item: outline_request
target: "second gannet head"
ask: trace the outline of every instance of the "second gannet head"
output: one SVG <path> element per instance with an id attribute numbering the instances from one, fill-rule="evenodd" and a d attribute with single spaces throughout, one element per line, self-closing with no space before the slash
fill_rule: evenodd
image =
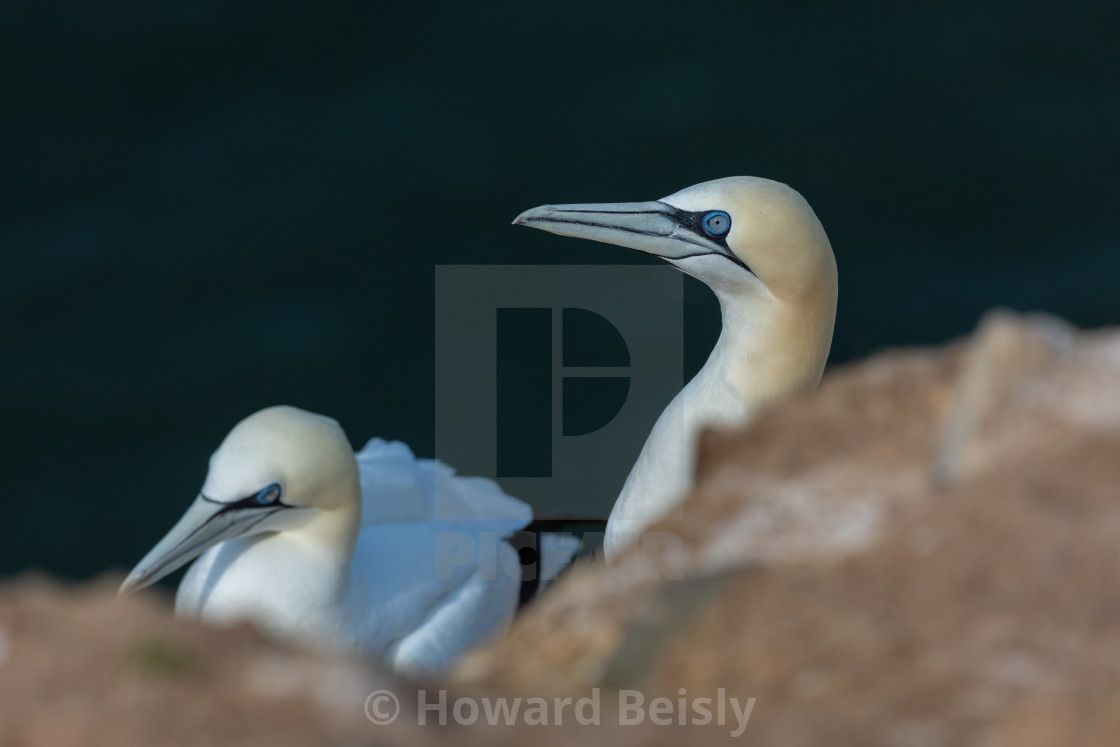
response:
<path id="1" fill-rule="evenodd" d="M 832 337 L 837 299 L 837 266 L 830 242 L 814 211 L 798 192 L 784 184 L 758 177 L 739 176 L 707 181 L 652 202 L 546 205 L 523 212 L 513 223 L 632 248 L 657 257 L 706 283 L 717 294 L 724 309 L 724 333 L 741 336 L 736 345 L 744 354 L 769 357 L 770 366 L 758 360 L 751 361 L 757 373 L 769 367 L 775 373 L 759 395 L 767 397 L 801 383 L 816 384 L 825 365 Z"/>
<path id="2" fill-rule="evenodd" d="M 208 474 L 198 497 L 174 527 L 136 566 L 120 588 L 122 593 L 147 587 L 221 542 L 271 532 L 301 532 L 308 540 L 336 544 L 343 553 L 352 552 L 360 521 L 360 483 L 356 459 L 341 426 L 332 419 L 292 407 L 278 406 L 262 410 L 237 423 L 211 458 Z"/>

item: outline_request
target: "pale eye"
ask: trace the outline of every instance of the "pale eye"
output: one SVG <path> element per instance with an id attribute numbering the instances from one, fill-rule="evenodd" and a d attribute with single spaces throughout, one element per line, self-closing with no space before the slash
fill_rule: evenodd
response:
<path id="1" fill-rule="evenodd" d="M 255 502 L 261 506 L 265 506 L 275 504 L 280 499 L 282 491 L 280 484 L 272 484 L 258 492 L 254 498 Z"/>
<path id="2" fill-rule="evenodd" d="M 705 215 L 702 221 L 702 225 L 704 229 L 710 236 L 719 237 L 726 235 L 730 229 L 731 221 L 730 217 L 725 211 L 711 211 Z"/>

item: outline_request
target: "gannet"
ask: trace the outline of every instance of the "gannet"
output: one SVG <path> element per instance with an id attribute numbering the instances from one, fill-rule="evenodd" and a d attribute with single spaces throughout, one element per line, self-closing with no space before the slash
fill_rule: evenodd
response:
<path id="1" fill-rule="evenodd" d="M 778 397 L 819 384 L 831 345 L 837 301 L 837 268 L 831 245 L 819 220 L 801 194 L 783 184 L 758 177 L 731 177 L 698 184 L 654 202 L 548 205 L 523 212 L 513 223 L 636 249 L 661 259 L 707 284 L 718 297 L 722 313 L 722 332 L 704 367 L 675 397 L 657 421 L 623 487 L 608 520 L 603 546 L 608 557 L 613 555 L 679 502 L 689 484 L 699 431 L 707 426 L 742 424 Z"/>
<path id="2" fill-rule="evenodd" d="M 179 521 L 124 580 L 121 593 L 146 587 L 200 555 L 184 577 L 176 595 L 176 614 L 221 623 L 247 619 L 274 635 L 341 652 L 355 653 L 379 660 L 394 671 L 415 675 L 437 675 L 469 648 L 506 629 L 517 607 L 521 578 L 517 552 L 502 539 L 525 526 L 532 518 L 530 508 L 484 478 L 460 477 L 439 461 L 417 460 L 405 444 L 374 439 L 356 456 L 337 421 L 292 407 L 280 406 L 261 410 L 237 424 L 213 454 L 201 492 Z"/>

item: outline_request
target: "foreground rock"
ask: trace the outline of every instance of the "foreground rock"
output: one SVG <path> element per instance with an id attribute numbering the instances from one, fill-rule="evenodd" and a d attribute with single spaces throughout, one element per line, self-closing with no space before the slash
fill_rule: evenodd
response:
<path id="1" fill-rule="evenodd" d="M 656 541 L 627 553 L 616 567 L 588 567 L 522 617 L 507 640 L 463 664 L 461 677 L 497 689 L 532 687 L 579 694 L 597 686 L 692 698 L 726 692 L 757 699 L 745 737 L 753 745 L 978 745 L 1115 744 L 1120 728 L 1120 337 L 1116 332 L 1077 333 L 1056 320 L 996 314 L 987 318 L 973 339 L 945 350 L 890 353 L 831 374 L 817 393 L 780 406 L 745 431 L 709 434 L 701 451 L 698 485 L 677 516 L 655 527 Z"/>
<path id="2" fill-rule="evenodd" d="M 168 600 L 156 594 L 116 600 L 114 580 L 73 589 L 30 578 L 0 585 L 0 746 L 76 744 L 524 744 L 670 744 L 723 741 L 759 745 L 1011 746 L 1116 744 L 1120 718 L 1120 332 L 1077 333 L 1055 320 L 993 315 L 971 340 L 944 349 L 890 353 L 830 374 L 818 392 L 782 404 L 744 431 L 709 434 L 702 445 L 697 486 L 678 514 L 655 527 L 655 538 L 609 566 L 600 562 L 578 569 L 520 617 L 509 637 L 464 661 L 446 698 L 447 729 L 417 727 L 418 699 L 438 700 L 438 686 L 392 682 L 364 665 L 277 646 L 247 629 L 219 630 L 172 619 Z M 398 697 L 402 715 L 391 726 L 375 726 L 365 717 L 365 697 L 380 688 Z M 483 698 L 522 698 L 513 727 L 486 728 Z M 457 726 L 453 702 L 472 700 L 457 714 L 474 727 Z M 531 697 L 551 699 L 527 717 Z"/>
<path id="3" fill-rule="evenodd" d="M 119 599 L 114 592 L 121 579 L 105 579 L 85 587 L 68 588 L 41 578 L 25 577 L 0 587 L 0 745 L 38 746 L 57 745 L 351 744 L 370 735 L 370 723 L 362 716 L 365 695 L 386 681 L 365 667 L 274 645 L 249 629 L 217 630 L 172 618 L 169 599 L 154 593 Z"/>

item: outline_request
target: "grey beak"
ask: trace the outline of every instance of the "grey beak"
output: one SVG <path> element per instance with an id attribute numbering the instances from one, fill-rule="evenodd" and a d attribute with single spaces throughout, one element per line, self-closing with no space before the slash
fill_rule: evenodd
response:
<path id="1" fill-rule="evenodd" d="M 147 587 L 194 559 L 210 548 L 226 540 L 249 534 L 262 522 L 285 507 L 281 505 L 253 508 L 232 508 L 226 504 L 210 500 L 200 495 L 188 509 L 176 524 L 136 566 L 122 584 L 118 594 L 124 594 Z"/>
<path id="2" fill-rule="evenodd" d="M 707 254 L 729 255 L 727 248 L 695 231 L 696 214 L 684 211 L 662 202 L 647 202 L 555 205 L 546 205 L 525 211 L 514 220 L 514 224 L 537 228 L 561 235 L 584 238 L 634 249 L 669 260 L 675 260 Z"/>

